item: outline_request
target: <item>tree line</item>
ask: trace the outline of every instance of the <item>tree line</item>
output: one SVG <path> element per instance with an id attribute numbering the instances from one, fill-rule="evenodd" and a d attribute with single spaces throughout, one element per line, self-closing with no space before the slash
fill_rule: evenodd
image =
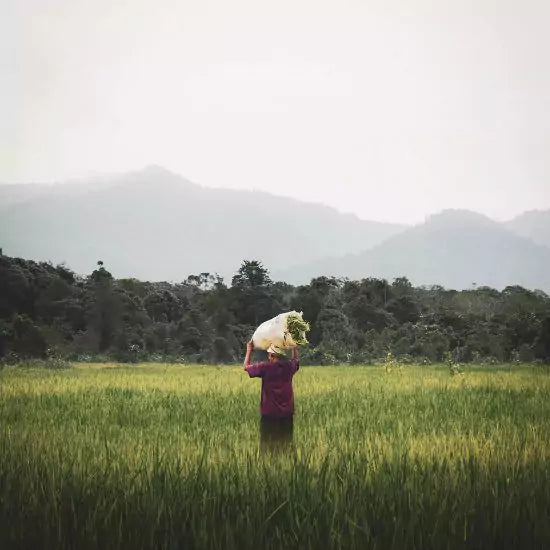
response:
<path id="1" fill-rule="evenodd" d="M 134 279 L 115 279 L 101 261 L 89 276 L 79 276 L 67 267 L 0 255 L 0 362 L 16 362 L 32 358 L 89 361 L 156 361 L 230 363 L 240 361 L 245 344 L 258 324 L 281 312 L 293 309 L 303 311 L 305 319 L 311 323 L 310 344 L 302 350 L 302 363 L 318 364 L 349 363 L 368 364 L 381 360 L 390 352 L 401 361 L 433 363 L 451 358 L 456 362 L 550 362 L 550 297 L 541 291 L 509 286 L 500 291 L 485 286 L 458 291 L 436 286 L 414 287 L 405 276 L 389 281 L 370 277 L 357 281 L 323 276 L 312 279 L 308 285 L 296 286 L 274 281 L 259 261 L 245 260 L 228 286 L 217 274 L 202 273 L 189 276 L 180 283 L 144 282 Z"/>

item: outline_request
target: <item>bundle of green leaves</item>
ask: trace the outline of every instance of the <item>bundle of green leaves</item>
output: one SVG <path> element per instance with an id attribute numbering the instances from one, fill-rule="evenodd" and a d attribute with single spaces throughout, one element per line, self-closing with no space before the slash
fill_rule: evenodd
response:
<path id="1" fill-rule="evenodd" d="M 310 325 L 303 319 L 301 314 L 295 313 L 290 313 L 287 318 L 287 329 L 293 340 L 297 345 L 303 345 L 308 343 L 305 333 L 310 330 Z"/>

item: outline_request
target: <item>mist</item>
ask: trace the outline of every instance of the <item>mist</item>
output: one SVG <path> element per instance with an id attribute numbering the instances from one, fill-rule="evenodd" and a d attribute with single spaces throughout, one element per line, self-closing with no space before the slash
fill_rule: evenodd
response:
<path id="1" fill-rule="evenodd" d="M 99 2 L 3 1 L 0 20 L 0 55 L 2 75 L 0 182 L 60 181 L 103 173 L 132 171 L 154 162 L 203 185 L 231 189 L 256 190 L 326 204 L 369 220 L 415 223 L 444 208 L 468 208 L 502 221 L 529 209 L 550 207 L 549 157 L 550 141 L 550 73 L 546 56 L 550 48 L 547 26 L 550 8 L 547 2 L 411 2 L 281 2 L 269 5 L 240 0 L 230 4 L 215 0 L 197 3 L 168 1 Z"/>

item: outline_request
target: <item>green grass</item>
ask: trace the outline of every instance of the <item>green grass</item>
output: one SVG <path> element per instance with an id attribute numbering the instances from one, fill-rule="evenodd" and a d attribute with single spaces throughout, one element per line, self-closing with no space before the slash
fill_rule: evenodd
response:
<path id="1" fill-rule="evenodd" d="M 18 548 L 222 548 L 226 549 L 317 548 L 441 549 L 468 548 L 550 548 L 550 374 L 540 367 L 469 368 L 464 375 L 451 376 L 445 367 L 410 367 L 387 373 L 383 367 L 303 367 L 295 377 L 296 413 L 293 453 L 286 455 L 260 455 L 258 420 L 259 380 L 250 380 L 241 369 L 231 367 L 82 365 L 63 371 L 6 367 L 0 374 L 0 549 Z"/>

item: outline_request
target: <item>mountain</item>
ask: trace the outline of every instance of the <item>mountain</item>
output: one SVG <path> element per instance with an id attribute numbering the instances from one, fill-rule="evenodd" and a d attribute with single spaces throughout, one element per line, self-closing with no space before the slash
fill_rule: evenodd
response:
<path id="1" fill-rule="evenodd" d="M 229 279 L 244 259 L 261 259 L 269 269 L 287 268 L 300 262 L 308 262 L 335 255 L 362 251 L 403 230 L 405 226 L 360 220 L 355 215 L 343 214 L 326 206 L 306 203 L 261 192 L 236 191 L 202 187 L 160 167 L 153 166 L 137 172 L 91 179 L 72 184 L 50 184 L 0 185 L 0 246 L 7 255 L 65 263 L 79 273 L 90 273 L 99 259 L 116 277 L 134 277 L 147 280 L 184 280 L 190 273 L 217 272 Z"/>
<path id="2" fill-rule="evenodd" d="M 538 244 L 550 247 L 550 210 L 533 210 L 522 214 L 513 219 L 505 224 L 507 228 L 517 234 L 531 239 Z"/>
<path id="3" fill-rule="evenodd" d="M 462 210 L 447 210 L 430 217 L 422 224 L 412 227 L 361 253 L 346 255 L 316 262 L 306 263 L 288 270 L 278 270 L 273 276 L 292 283 L 305 283 L 315 276 L 324 275 L 344 276 L 353 279 L 372 277 L 391 279 L 406 275 L 414 285 L 431 285 L 436 284 L 451 288 L 461 289 L 470 287 L 474 284 L 491 286 L 500 289 L 508 285 L 519 285 L 529 288 L 550 291 L 550 249 L 513 233 L 501 224 L 479 214 Z"/>
<path id="4" fill-rule="evenodd" d="M 0 210 L 10 207 L 14 207 L 37 199 L 76 196 L 113 185 L 117 180 L 117 176 L 99 176 L 94 178 L 72 180 L 62 183 L 38 183 L 16 184 L 6 184 L 0 183 Z"/>

